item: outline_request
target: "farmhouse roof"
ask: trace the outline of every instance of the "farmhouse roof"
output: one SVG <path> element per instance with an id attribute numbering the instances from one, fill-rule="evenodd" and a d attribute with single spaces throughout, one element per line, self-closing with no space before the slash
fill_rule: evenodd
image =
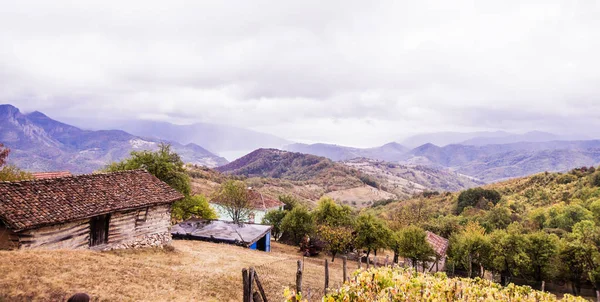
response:
<path id="1" fill-rule="evenodd" d="M 72 174 L 68 171 L 55 171 L 51 172 L 37 172 L 31 173 L 34 179 L 42 179 L 55 178 L 59 177 L 72 176 Z"/>
<path id="2" fill-rule="evenodd" d="M 0 182 L 0 219 L 8 227 L 17 231 L 76 220 L 83 219 L 116 211 L 169 203 L 182 199 L 184 196 L 151 174 L 143 170 L 133 170 L 120 172 L 92 174 L 45 179 L 29 180 L 14 182 Z"/>
<path id="3" fill-rule="evenodd" d="M 236 244 L 248 247 L 256 242 L 272 229 L 272 226 L 266 225 L 246 223 L 242 224 L 217 220 L 190 219 L 176 225 L 171 228 L 171 234 L 175 237 L 225 243 Z"/>
<path id="4" fill-rule="evenodd" d="M 280 207 L 285 205 L 281 201 L 274 199 L 268 197 L 257 191 L 258 190 L 248 189 L 248 195 L 249 201 L 255 210 L 260 210 L 265 211 L 271 209 Z M 222 202 L 217 199 L 210 201 L 217 204 L 219 204 Z"/>
<path id="5" fill-rule="evenodd" d="M 438 256 L 445 256 L 448 248 L 448 243 L 449 243 L 448 239 L 445 238 L 428 231 L 426 232 L 427 236 L 427 240 L 428 242 L 432 247 Z"/>

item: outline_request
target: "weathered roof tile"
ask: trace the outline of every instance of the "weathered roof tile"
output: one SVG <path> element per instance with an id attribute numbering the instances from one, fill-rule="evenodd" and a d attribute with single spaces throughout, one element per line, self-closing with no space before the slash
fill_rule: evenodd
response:
<path id="1" fill-rule="evenodd" d="M 0 219 L 10 228 L 17 231 L 48 225 L 82 219 L 117 211 L 174 202 L 185 197 L 151 174 L 143 170 L 132 170 L 119 172 L 83 175 L 44 179 L 30 180 L 15 182 L 0 182 Z"/>

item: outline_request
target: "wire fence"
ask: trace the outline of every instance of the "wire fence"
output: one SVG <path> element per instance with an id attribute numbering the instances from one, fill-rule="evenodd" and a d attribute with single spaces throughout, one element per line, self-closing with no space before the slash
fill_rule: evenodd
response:
<path id="1" fill-rule="evenodd" d="M 302 257 L 293 257 L 261 265 L 254 268 L 270 301 L 278 301 L 282 299 L 284 290 L 287 287 L 296 291 L 296 275 L 298 266 L 297 261 L 302 260 L 302 296 L 309 301 L 320 301 L 325 293 L 325 259 Z M 343 260 L 338 258 L 333 262 L 328 258 L 328 271 L 329 277 L 328 288 L 332 290 L 336 290 L 342 286 L 344 277 L 343 268 Z M 359 268 L 357 262 L 351 261 L 347 261 L 347 277 L 351 277 L 352 272 Z"/>

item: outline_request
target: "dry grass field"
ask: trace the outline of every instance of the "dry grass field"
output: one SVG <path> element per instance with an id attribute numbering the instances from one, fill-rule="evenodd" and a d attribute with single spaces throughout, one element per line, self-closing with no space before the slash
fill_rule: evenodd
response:
<path id="1" fill-rule="evenodd" d="M 63 301 L 71 295 L 78 292 L 86 292 L 96 301 L 240 301 L 242 293 L 241 270 L 254 265 L 271 301 L 278 301 L 282 299 L 283 287 L 295 285 L 296 260 L 303 258 L 294 247 L 273 243 L 273 251 L 268 253 L 227 245 L 193 241 L 173 241 L 174 251 L 159 249 L 126 250 L 107 252 L 84 251 L 0 251 L 0 301 Z M 322 258 L 306 258 L 304 270 L 304 292 L 308 294 L 311 301 L 320 301 L 324 283 L 324 267 Z M 330 267 L 330 287 L 340 286 L 342 278 L 342 259 L 337 259 Z M 356 263 L 349 263 L 349 268 L 356 268 Z"/>

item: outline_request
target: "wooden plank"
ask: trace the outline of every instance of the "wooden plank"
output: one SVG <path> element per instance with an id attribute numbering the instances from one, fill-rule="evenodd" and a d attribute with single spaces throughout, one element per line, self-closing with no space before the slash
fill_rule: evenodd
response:
<path id="1" fill-rule="evenodd" d="M 243 270 L 242 268 L 242 273 L 243 291 L 243 302 L 247 302 L 249 298 L 248 295 L 248 271 L 245 267 Z"/>
<path id="2" fill-rule="evenodd" d="M 325 296 L 327 293 L 327 291 L 329 287 L 329 270 L 328 259 L 325 259 L 324 267 L 325 271 L 325 275 L 324 290 Z"/>
<path id="3" fill-rule="evenodd" d="M 254 274 L 255 273 L 254 277 L 256 282 L 256 284 L 262 298 L 262 301 L 264 302 L 268 302 L 266 295 L 266 294 L 258 276 L 258 274 L 255 270 Z"/>
<path id="4" fill-rule="evenodd" d="M 249 270 L 248 275 L 248 298 L 247 302 L 252 302 L 252 298 L 253 288 L 254 279 L 255 271 L 253 267 L 252 266 Z"/>
<path id="5" fill-rule="evenodd" d="M 347 282 L 347 256 L 345 256 L 342 258 L 343 262 L 343 282 Z"/>
<path id="6" fill-rule="evenodd" d="M 298 259 L 297 264 L 296 283 L 296 291 L 297 293 L 301 293 L 302 291 L 302 261 Z"/>

